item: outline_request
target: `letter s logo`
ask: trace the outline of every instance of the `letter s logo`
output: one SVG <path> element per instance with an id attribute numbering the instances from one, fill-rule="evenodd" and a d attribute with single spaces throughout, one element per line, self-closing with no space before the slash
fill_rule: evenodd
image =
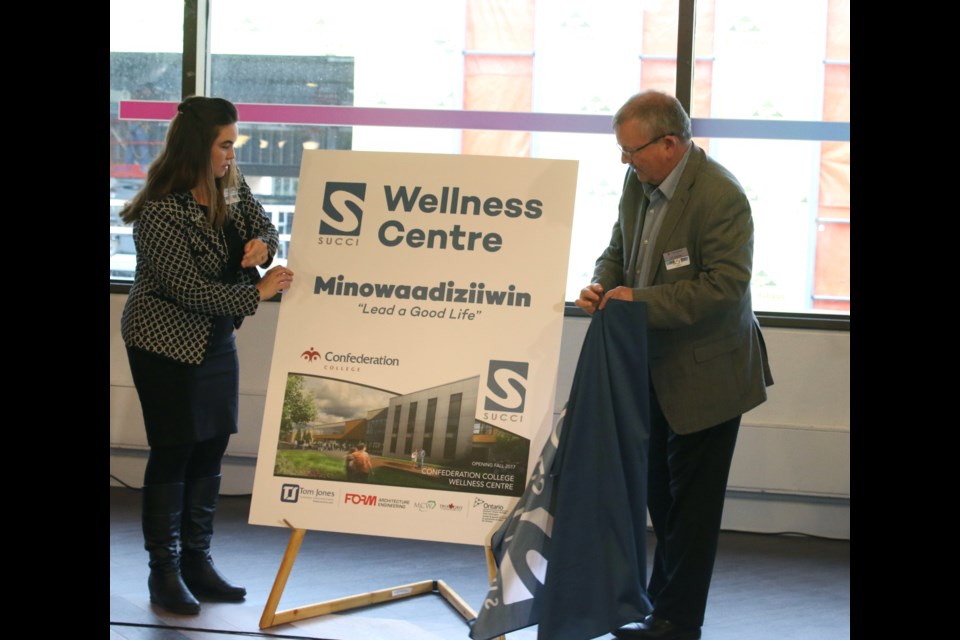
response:
<path id="1" fill-rule="evenodd" d="M 364 200 L 366 187 L 366 183 L 326 182 L 322 210 L 323 214 L 321 220 L 319 234 L 324 235 L 347 236 L 359 236 L 363 212 L 362 207 Z"/>
<path id="2" fill-rule="evenodd" d="M 484 406 L 485 410 L 522 413 L 524 409 L 527 376 L 529 366 L 527 362 L 522 362 L 491 360 L 489 364 L 487 386 L 488 391 Z"/>

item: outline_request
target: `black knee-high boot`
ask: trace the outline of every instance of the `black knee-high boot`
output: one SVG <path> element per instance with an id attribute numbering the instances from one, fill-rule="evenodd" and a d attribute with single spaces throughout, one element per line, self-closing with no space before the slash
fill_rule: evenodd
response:
<path id="1" fill-rule="evenodd" d="M 150 601 L 176 614 L 197 614 L 200 610 L 200 605 L 181 578 L 179 544 L 184 494 L 184 483 L 171 484 L 145 485 L 143 489 L 142 520 L 145 548 L 149 553 L 150 574 L 148 581 Z"/>
<path id="2" fill-rule="evenodd" d="M 185 507 L 182 528 L 182 551 L 181 570 L 185 583 L 196 596 L 202 599 L 233 602 L 245 599 L 246 591 L 244 587 L 232 584 L 224 578 L 214 566 L 210 553 L 210 548 L 213 531 L 213 521 L 217 506 L 221 475 L 211 477 L 187 480 L 185 494 Z"/>

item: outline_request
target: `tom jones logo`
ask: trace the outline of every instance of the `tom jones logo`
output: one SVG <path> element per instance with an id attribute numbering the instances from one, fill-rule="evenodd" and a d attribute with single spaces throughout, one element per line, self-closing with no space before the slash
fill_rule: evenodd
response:
<path id="1" fill-rule="evenodd" d="M 302 496 L 306 500 L 321 503 L 332 504 L 337 494 L 333 491 L 314 488 L 304 488 L 297 484 L 290 483 L 286 483 L 281 486 L 281 491 L 280 498 L 281 502 L 297 503 Z"/>
<path id="2" fill-rule="evenodd" d="M 487 383 L 488 392 L 485 399 L 484 409 L 488 411 L 495 411 L 515 413 L 523 413 L 529 364 L 525 362 L 490 360 L 489 365 Z"/>
<path id="3" fill-rule="evenodd" d="M 300 486 L 296 484 L 283 484 L 281 488 L 281 494 L 280 498 L 282 502 L 286 502 L 297 503 L 299 496 Z"/>
<path id="4" fill-rule="evenodd" d="M 362 206 L 364 202 L 366 187 L 366 183 L 334 182 L 327 182 L 325 188 L 319 232 L 322 235 L 358 237 L 360 233 L 363 213 Z"/>

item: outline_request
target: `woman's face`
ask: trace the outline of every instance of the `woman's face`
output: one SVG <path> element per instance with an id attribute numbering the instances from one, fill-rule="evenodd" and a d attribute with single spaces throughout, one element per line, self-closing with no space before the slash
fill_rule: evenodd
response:
<path id="1" fill-rule="evenodd" d="M 238 125 L 235 123 L 230 125 L 226 125 L 221 128 L 219 134 L 212 147 L 211 154 L 211 164 L 214 176 L 221 179 L 227 172 L 235 157 L 234 150 L 234 145 L 238 137 Z"/>

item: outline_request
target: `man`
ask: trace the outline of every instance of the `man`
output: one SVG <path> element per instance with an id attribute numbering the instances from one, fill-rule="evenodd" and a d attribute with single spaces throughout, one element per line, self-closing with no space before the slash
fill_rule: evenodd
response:
<path id="1" fill-rule="evenodd" d="M 772 380 L 761 332 L 751 305 L 753 226 L 749 202 L 736 178 L 692 142 L 690 119 L 675 97 L 647 90 L 630 98 L 615 115 L 613 124 L 622 162 L 629 166 L 610 243 L 596 263 L 592 284 L 583 289 L 576 304 L 591 315 L 611 298 L 647 304 L 651 414 L 648 468 L 648 507 L 657 542 L 647 591 L 654 611 L 643 620 L 632 622 L 613 632 L 616 637 L 673 640 L 699 639 L 719 535 L 727 479 L 742 414 L 764 402 Z"/>

